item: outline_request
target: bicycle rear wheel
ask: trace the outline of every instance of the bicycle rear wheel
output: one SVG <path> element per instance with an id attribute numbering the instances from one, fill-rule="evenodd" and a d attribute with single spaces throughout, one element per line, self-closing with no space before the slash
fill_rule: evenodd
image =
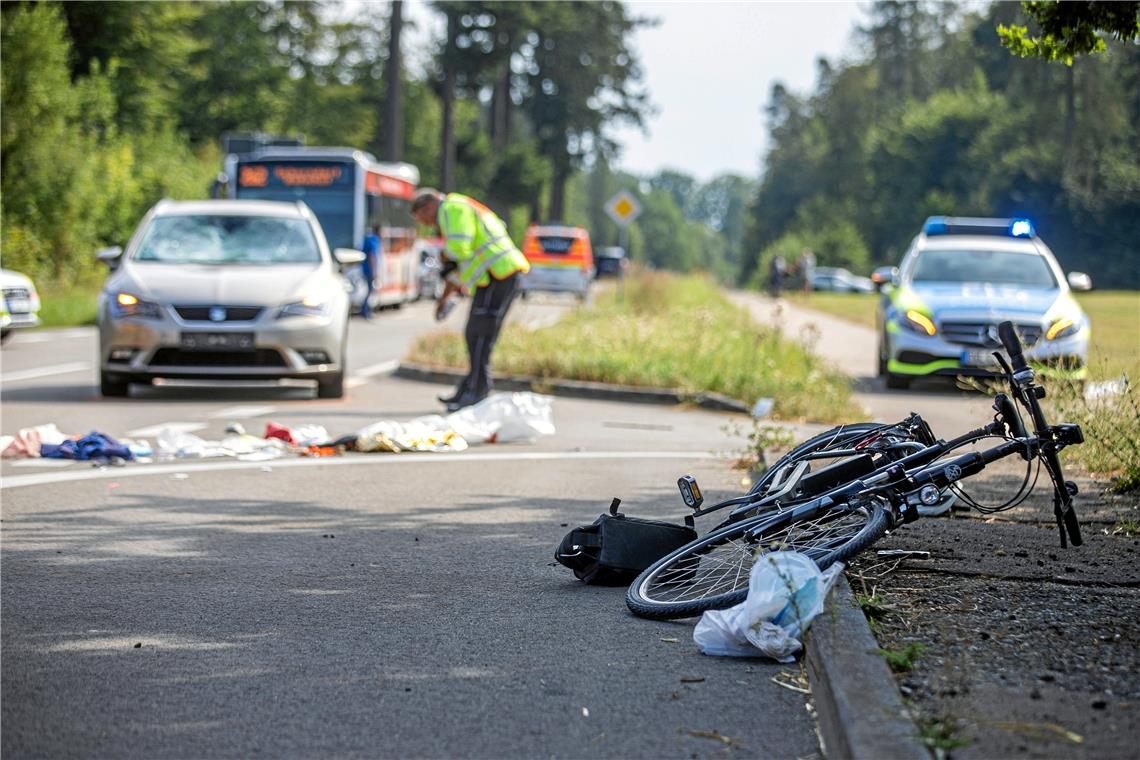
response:
<path id="1" fill-rule="evenodd" d="M 772 551 L 791 550 L 806 554 L 822 569 L 856 554 L 879 539 L 888 529 L 888 513 L 882 501 L 876 498 L 858 507 L 842 505 L 822 509 L 810 518 L 794 518 L 791 514 L 763 515 L 726 526 L 692 542 L 657 561 L 638 576 L 627 592 L 627 606 L 638 616 L 655 619 L 671 619 L 695 616 L 711 609 L 722 609 L 740 603 L 747 595 L 750 572 L 756 557 Z"/>

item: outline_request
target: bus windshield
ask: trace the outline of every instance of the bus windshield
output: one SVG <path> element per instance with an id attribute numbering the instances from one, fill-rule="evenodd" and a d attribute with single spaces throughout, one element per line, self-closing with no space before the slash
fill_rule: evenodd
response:
<path id="1" fill-rule="evenodd" d="M 298 263 L 317 264 L 322 259 L 308 220 L 295 218 L 235 215 L 179 215 L 154 218 L 134 256 L 135 261 L 182 264 L 243 265 L 286 264 Z"/>

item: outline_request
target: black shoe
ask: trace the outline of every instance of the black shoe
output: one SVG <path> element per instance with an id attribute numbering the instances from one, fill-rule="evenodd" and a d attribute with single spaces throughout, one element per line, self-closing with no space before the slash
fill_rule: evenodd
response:
<path id="1" fill-rule="evenodd" d="M 462 386 L 450 395 L 440 395 L 436 397 L 438 401 L 446 405 L 452 404 L 458 401 L 465 394 L 465 390 Z"/>

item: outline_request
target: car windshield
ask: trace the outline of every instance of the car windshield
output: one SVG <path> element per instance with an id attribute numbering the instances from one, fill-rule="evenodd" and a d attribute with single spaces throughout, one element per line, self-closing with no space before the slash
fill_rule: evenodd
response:
<path id="1" fill-rule="evenodd" d="M 915 282 L 958 283 L 984 283 L 1041 288 L 1056 288 L 1057 284 L 1045 258 L 1039 254 L 1004 251 L 972 250 L 968 251 L 948 250 L 927 250 L 920 253 L 915 262 L 911 279 Z"/>
<path id="2" fill-rule="evenodd" d="M 153 220 L 134 257 L 137 261 L 184 264 L 249 265 L 296 263 L 320 263 L 321 255 L 307 220 L 287 217 L 234 215 L 180 215 L 159 217 Z"/>

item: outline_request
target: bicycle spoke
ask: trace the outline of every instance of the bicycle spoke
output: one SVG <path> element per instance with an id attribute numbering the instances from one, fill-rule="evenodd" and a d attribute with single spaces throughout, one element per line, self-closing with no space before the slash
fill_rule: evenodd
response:
<path id="1" fill-rule="evenodd" d="M 864 509 L 847 512 L 827 512 L 811 520 L 794 522 L 776 531 L 762 535 L 757 539 L 747 539 L 744 534 L 727 537 L 721 542 L 706 545 L 678 558 L 648 579 L 644 591 L 648 599 L 663 603 L 684 602 L 710 598 L 747 588 L 751 569 L 757 556 L 771 551 L 792 550 L 801 552 L 814 559 L 825 556 L 853 539 L 867 523 L 869 515 Z"/>

